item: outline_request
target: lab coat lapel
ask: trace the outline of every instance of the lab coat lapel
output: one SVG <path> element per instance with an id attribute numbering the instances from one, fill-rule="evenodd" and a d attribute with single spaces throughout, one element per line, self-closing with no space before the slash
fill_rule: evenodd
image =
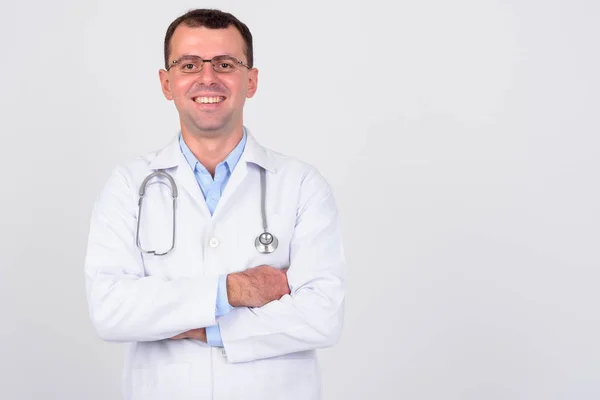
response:
<path id="1" fill-rule="evenodd" d="M 226 213 L 227 208 L 235 205 L 234 199 L 237 191 L 243 190 L 244 185 L 253 184 L 246 179 L 249 174 L 249 169 L 252 167 L 247 164 L 255 164 L 271 172 L 276 172 L 275 166 L 268 156 L 265 150 L 256 140 L 250 131 L 246 127 L 247 137 L 247 141 L 244 151 L 227 184 L 213 216 L 218 218 L 221 214 Z M 255 184 L 259 184 L 258 179 Z"/>
<path id="2" fill-rule="evenodd" d="M 153 161 L 148 166 L 152 169 L 163 169 L 172 175 L 178 186 L 186 190 L 205 213 L 211 215 L 206 202 L 196 179 L 183 154 L 179 145 L 178 134 L 169 145 L 159 152 Z M 255 164 L 265 169 L 269 172 L 273 173 L 277 173 L 277 167 L 274 162 L 269 156 L 265 148 L 258 143 L 248 128 L 246 128 L 247 136 L 247 142 L 244 151 L 227 184 L 213 216 L 216 217 L 225 212 L 236 192 L 244 182 L 248 172 L 248 168 L 247 163 Z"/>
<path id="3" fill-rule="evenodd" d="M 213 218 L 217 218 L 224 213 L 236 191 L 239 189 L 240 185 L 244 183 L 248 170 L 244 157 L 243 153 L 242 156 L 238 162 L 230 177 L 230 178 L 225 187 L 224 190 L 215 210 L 214 211 Z"/>
<path id="4" fill-rule="evenodd" d="M 211 215 L 206 202 L 192 170 L 186 160 L 181 150 L 179 143 L 179 138 L 178 134 L 172 142 L 158 153 L 156 157 L 148 166 L 152 169 L 162 169 L 172 175 L 175 180 L 178 187 L 187 191 L 194 201 L 207 215 Z"/>

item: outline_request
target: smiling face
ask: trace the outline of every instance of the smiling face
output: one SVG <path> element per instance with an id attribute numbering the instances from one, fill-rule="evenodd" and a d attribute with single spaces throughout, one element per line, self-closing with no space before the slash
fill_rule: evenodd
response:
<path id="1" fill-rule="evenodd" d="M 198 73 L 183 73 L 178 65 L 167 70 L 160 70 L 159 74 L 164 95 L 169 100 L 173 100 L 179 114 L 182 132 L 186 135 L 190 134 L 199 137 L 208 137 L 227 136 L 241 132 L 243 124 L 243 108 L 246 98 L 252 98 L 257 88 L 258 70 L 254 68 L 250 70 L 240 65 L 234 72 L 220 73 L 214 71 L 210 62 L 206 62 Z M 206 60 L 217 56 L 228 55 L 246 63 L 247 61 L 244 51 L 244 41 L 238 30 L 233 25 L 225 29 L 210 29 L 203 27 L 192 28 L 182 24 L 177 27 L 171 39 L 171 52 L 169 56 L 169 63 L 185 56 L 199 56 Z"/>

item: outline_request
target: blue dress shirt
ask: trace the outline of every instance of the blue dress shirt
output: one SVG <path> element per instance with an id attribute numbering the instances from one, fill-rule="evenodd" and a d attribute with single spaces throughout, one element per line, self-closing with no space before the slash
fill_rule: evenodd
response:
<path id="1" fill-rule="evenodd" d="M 200 187 L 211 215 L 212 215 L 223 192 L 228 181 L 244 150 L 247 137 L 245 128 L 240 142 L 223 161 L 216 166 L 214 179 L 205 167 L 196 158 L 187 145 L 180 134 L 179 139 L 180 148 L 186 160 L 192 169 L 196 179 Z M 227 275 L 220 275 L 218 283 L 217 298 L 215 316 L 219 317 L 228 313 L 233 308 L 228 301 L 226 286 L 226 279 Z M 219 326 L 215 325 L 206 327 L 207 341 L 209 345 L 223 347 Z"/>

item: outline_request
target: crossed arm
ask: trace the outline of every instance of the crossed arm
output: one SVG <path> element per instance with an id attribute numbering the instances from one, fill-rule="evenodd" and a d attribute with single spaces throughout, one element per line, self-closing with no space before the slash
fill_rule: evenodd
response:
<path id="1" fill-rule="evenodd" d="M 305 178 L 295 230 L 290 245 L 290 265 L 287 271 L 263 265 L 227 276 L 227 292 L 229 303 L 235 308 L 219 319 L 218 323 L 229 362 L 240 362 L 331 346 L 338 340 L 343 322 L 345 266 L 336 206 L 328 186 L 324 184 L 320 175 L 315 173 Z M 129 245 L 134 236 L 136 205 L 127 178 L 117 170 L 109 181 L 93 211 L 86 263 L 86 283 L 92 321 L 101 338 L 112 341 L 148 341 L 190 338 L 206 341 L 205 327 L 216 325 L 215 306 L 218 277 L 199 277 L 168 280 L 154 276 L 145 276 L 137 260 L 139 253 Z"/>
<path id="2" fill-rule="evenodd" d="M 272 301 L 278 300 L 285 295 L 289 295 L 290 291 L 286 274 L 287 268 L 282 270 L 265 265 L 264 265 L 227 275 L 227 295 L 229 302 L 232 307 L 261 307 Z M 194 339 L 207 342 L 206 328 L 202 327 L 189 330 L 170 338 L 175 340 L 186 339 Z"/>

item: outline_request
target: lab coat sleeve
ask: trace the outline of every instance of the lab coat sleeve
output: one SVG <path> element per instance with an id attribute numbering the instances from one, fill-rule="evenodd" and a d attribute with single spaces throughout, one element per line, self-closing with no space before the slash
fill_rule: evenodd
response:
<path id="1" fill-rule="evenodd" d="M 141 254 L 135 243 L 135 236 L 137 220 L 137 191 L 132 189 L 125 169 L 116 169 L 93 207 L 85 265 L 86 289 L 91 320 L 99 336 L 108 341 L 154 341 L 169 338 L 187 330 L 214 325 L 218 277 L 191 277 L 171 279 L 155 276 L 145 276 Z"/>
<path id="2" fill-rule="evenodd" d="M 267 358 L 297 352 L 333 346 L 338 340 L 342 330 L 344 310 L 346 267 L 337 207 L 330 188 L 323 178 L 314 170 L 303 181 L 295 229 L 290 243 L 290 262 L 288 277 L 291 293 L 260 308 L 235 308 L 228 314 L 218 319 L 220 330 L 228 361 L 234 363 Z"/>

